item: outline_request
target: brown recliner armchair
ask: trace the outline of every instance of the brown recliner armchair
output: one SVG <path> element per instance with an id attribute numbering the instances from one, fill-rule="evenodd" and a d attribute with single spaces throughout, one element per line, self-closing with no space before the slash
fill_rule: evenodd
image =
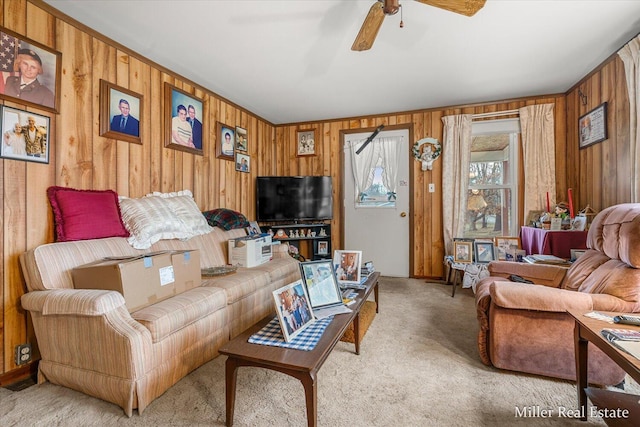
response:
<path id="1" fill-rule="evenodd" d="M 479 322 L 478 348 L 482 362 L 498 368 L 576 381 L 574 350 L 574 320 L 565 310 L 572 309 L 588 311 L 640 312 L 640 204 L 621 204 L 604 209 L 594 219 L 587 236 L 587 251 L 567 269 L 558 266 L 508 262 L 492 262 L 489 266 L 490 276 L 478 282 L 476 294 L 477 315 Z M 599 349 L 589 343 L 589 378 L 592 383 L 602 385 L 614 385 L 623 382 L 625 373 Z M 526 284 L 507 281 L 510 274 L 518 275 L 536 284 Z"/>

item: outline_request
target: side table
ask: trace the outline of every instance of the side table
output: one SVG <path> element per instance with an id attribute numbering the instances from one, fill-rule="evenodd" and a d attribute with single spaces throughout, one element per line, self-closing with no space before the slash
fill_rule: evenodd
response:
<path id="1" fill-rule="evenodd" d="M 449 255 L 444 257 L 444 264 L 448 267 L 447 280 L 447 284 L 452 284 L 452 297 L 454 297 L 457 286 L 459 282 L 463 288 L 467 287 L 471 287 L 474 293 L 477 282 L 482 279 L 489 276 L 488 267 L 488 263 L 457 263 L 453 261 L 453 256 Z M 451 280 L 453 274 L 453 281 Z"/>

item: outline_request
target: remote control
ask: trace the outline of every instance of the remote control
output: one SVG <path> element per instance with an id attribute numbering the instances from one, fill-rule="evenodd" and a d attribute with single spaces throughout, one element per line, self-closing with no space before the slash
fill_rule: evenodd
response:
<path id="1" fill-rule="evenodd" d="M 532 284 L 535 283 L 531 281 L 520 276 L 516 275 L 510 275 L 509 278 L 511 281 L 516 282 L 523 283 Z"/>
<path id="2" fill-rule="evenodd" d="M 633 325 L 637 326 L 640 326 L 640 316 L 619 315 L 614 317 L 614 322 L 616 323 Z"/>

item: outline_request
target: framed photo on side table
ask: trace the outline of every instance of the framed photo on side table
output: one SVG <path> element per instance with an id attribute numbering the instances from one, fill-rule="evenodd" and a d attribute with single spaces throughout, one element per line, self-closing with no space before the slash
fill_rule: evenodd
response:
<path id="1" fill-rule="evenodd" d="M 473 257 L 473 253 L 472 242 L 468 241 L 454 241 L 454 263 L 472 263 Z"/>
<path id="2" fill-rule="evenodd" d="M 360 283 L 361 275 L 361 265 L 362 251 L 337 250 L 334 251 L 333 260 L 334 268 L 338 282 L 341 283 Z"/>
<path id="3" fill-rule="evenodd" d="M 491 261 L 495 260 L 494 247 L 493 242 L 489 242 L 475 241 L 474 244 L 475 262 L 480 263 L 488 263 Z"/>
<path id="4" fill-rule="evenodd" d="M 203 155 L 203 129 L 204 125 L 203 112 L 203 101 L 182 90 L 165 82 L 165 131 L 166 135 L 165 143 L 165 147 L 171 148 L 200 155 Z"/>
<path id="5" fill-rule="evenodd" d="M 104 80 L 100 80 L 100 136 L 141 144 L 140 123 L 143 120 L 142 115 L 143 110 L 142 105 L 143 100 L 141 95 L 122 87 L 113 84 Z"/>
<path id="6" fill-rule="evenodd" d="M 276 310 L 285 341 L 289 342 L 305 329 L 314 323 L 315 319 L 312 312 L 309 297 L 306 288 L 300 279 L 272 292 Z"/>
<path id="7" fill-rule="evenodd" d="M 0 36 L 2 43 L 2 55 L 0 59 L 0 66 L 7 75 L 3 86 L 0 90 L 0 97 L 22 104 L 26 104 L 58 113 L 59 109 L 61 69 L 61 53 L 51 49 L 35 41 L 1 27 L 0 28 Z"/>
<path id="8" fill-rule="evenodd" d="M 497 249 L 497 254 L 494 254 L 498 260 L 507 260 L 507 254 L 511 250 L 516 250 L 521 248 L 521 243 L 519 237 L 514 237 L 500 236 L 494 238 L 494 244 Z"/>
<path id="9" fill-rule="evenodd" d="M 2 112 L 1 117 L 2 142 L 0 152 L 0 157 L 8 159 L 22 160 L 25 161 L 48 164 L 49 160 L 51 140 L 50 117 L 34 113 L 5 106 L 0 106 Z"/>

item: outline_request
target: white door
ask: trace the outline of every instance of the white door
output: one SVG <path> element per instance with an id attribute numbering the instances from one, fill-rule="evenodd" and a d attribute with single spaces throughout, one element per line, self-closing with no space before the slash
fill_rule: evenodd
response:
<path id="1" fill-rule="evenodd" d="M 399 277 L 409 277 L 409 221 L 410 217 L 409 206 L 409 150 L 408 145 L 409 133 L 407 129 L 390 131 L 382 131 L 374 139 L 390 137 L 401 137 L 401 153 L 399 160 L 396 194 L 396 202 L 394 207 L 356 207 L 355 181 L 353 176 L 351 159 L 352 153 L 350 147 L 352 143 L 364 140 L 370 136 L 371 132 L 345 135 L 344 152 L 344 177 L 343 181 L 344 207 L 344 241 L 346 250 L 362 250 L 362 261 L 373 261 L 375 270 L 386 276 Z"/>

